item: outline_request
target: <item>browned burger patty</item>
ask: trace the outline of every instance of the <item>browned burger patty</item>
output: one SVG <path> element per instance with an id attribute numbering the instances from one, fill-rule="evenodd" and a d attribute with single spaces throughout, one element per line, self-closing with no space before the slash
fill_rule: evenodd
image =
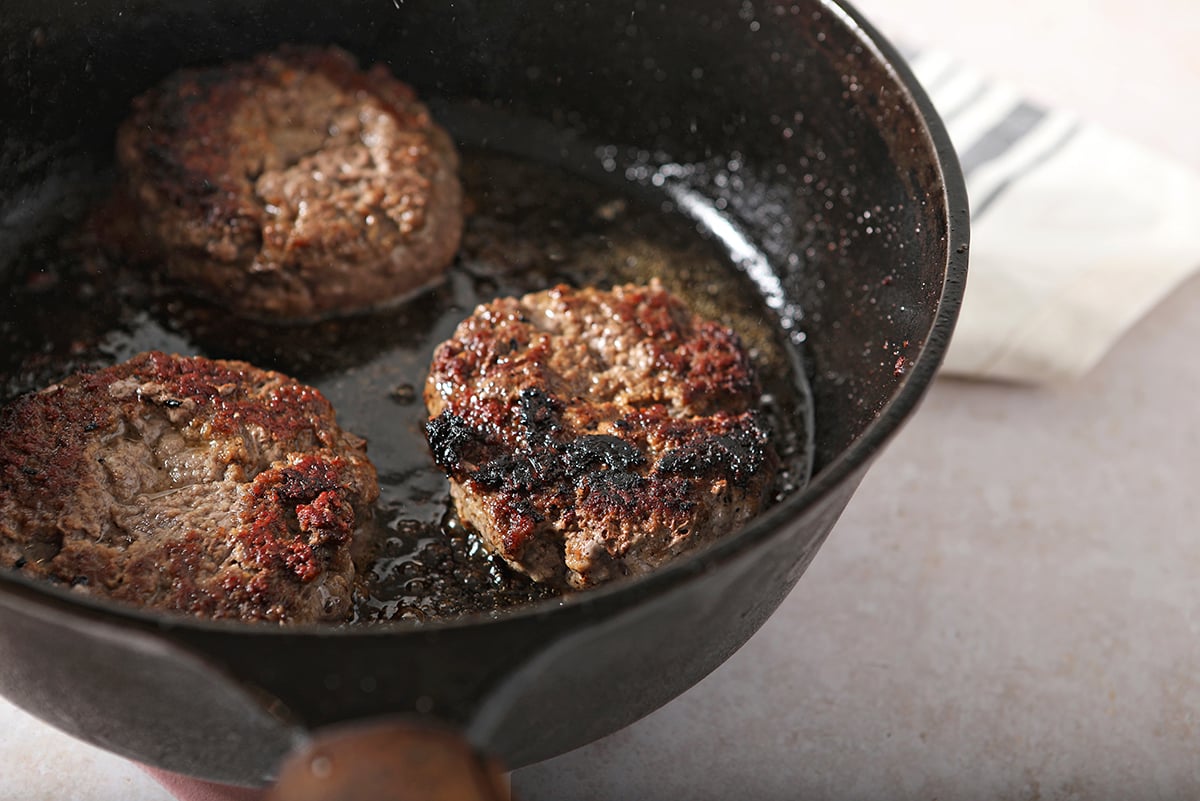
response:
<path id="1" fill-rule="evenodd" d="M 337 49 L 287 48 L 248 62 L 180 71 L 134 101 L 132 115 L 119 129 L 117 154 L 148 248 L 173 280 L 244 315 L 299 319 L 355 311 L 402 298 L 439 280 L 458 248 L 462 226 L 462 193 L 457 174 L 458 158 L 448 134 L 435 124 L 410 87 L 394 79 L 381 64 L 361 73 L 350 55 Z"/>
<path id="2" fill-rule="evenodd" d="M 351 552 L 356 529 L 369 519 L 379 488 L 363 440 L 338 428 L 330 403 L 315 389 L 245 363 L 181 357 L 152 352 L 99 372 L 76 374 L 44 390 L 20 397 L 0 410 L 0 566 L 77 587 L 83 591 L 149 607 L 210 617 L 295 622 L 345 619 L 350 613 L 355 570 Z"/>
<path id="3" fill-rule="evenodd" d="M 460 518 L 479 532 L 488 547 L 537 581 L 582 588 L 620 576 L 646 573 L 674 556 L 731 532 L 757 513 L 769 497 L 779 465 L 757 410 L 761 394 L 747 352 L 731 330 L 693 315 L 682 302 L 657 286 L 624 286 L 608 291 L 564 287 L 480 306 L 435 353 L 424 396 L 431 418 L 426 428 L 435 459 L 450 476 L 451 492 Z"/>

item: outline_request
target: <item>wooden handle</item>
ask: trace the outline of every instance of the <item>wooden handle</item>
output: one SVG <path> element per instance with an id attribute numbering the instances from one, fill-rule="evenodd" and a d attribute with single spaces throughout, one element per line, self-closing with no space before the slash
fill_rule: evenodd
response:
<path id="1" fill-rule="evenodd" d="M 267 796 L 268 801 L 511 801 L 507 778 L 496 762 L 482 758 L 460 735 L 440 727 L 406 721 L 348 727 L 322 733 L 284 762 L 276 785 Z"/>

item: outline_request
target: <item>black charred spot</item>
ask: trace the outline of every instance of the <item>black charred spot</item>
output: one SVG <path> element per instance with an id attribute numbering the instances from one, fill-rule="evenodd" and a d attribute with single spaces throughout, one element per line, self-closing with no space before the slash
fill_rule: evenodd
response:
<path id="1" fill-rule="evenodd" d="M 426 423 L 425 430 L 436 463 L 446 471 L 455 471 L 463 460 L 464 452 L 478 437 L 464 419 L 444 410 L 440 415 Z"/>
<path id="2" fill-rule="evenodd" d="M 741 430 L 729 435 L 708 436 L 667 452 L 660 459 L 655 469 L 657 473 L 668 476 L 674 475 L 695 478 L 708 478 L 725 477 L 737 484 L 742 484 L 752 478 L 761 468 L 766 458 L 766 452 L 761 432 L 755 428 Z"/>
<path id="3" fill-rule="evenodd" d="M 568 474 L 575 478 L 603 467 L 610 471 L 626 471 L 646 463 L 643 454 L 632 444 L 618 437 L 610 435 L 590 435 L 577 438 L 566 445 L 565 456 Z"/>
<path id="4" fill-rule="evenodd" d="M 85 586 L 89 585 L 90 581 L 87 576 L 75 576 L 70 582 L 70 586 L 74 587 L 79 586 Z"/>
<path id="5" fill-rule="evenodd" d="M 22 569 L 28 562 L 27 557 L 21 556 L 15 561 L 14 565 L 14 569 Z"/>
<path id="6" fill-rule="evenodd" d="M 544 516 L 529 499 L 523 497 L 515 498 L 508 496 L 508 506 L 512 513 L 525 517 L 535 523 L 539 523 L 545 520 Z"/>
<path id="7" fill-rule="evenodd" d="M 471 480 L 484 490 L 533 491 L 539 486 L 539 476 L 532 459 L 528 454 L 516 454 L 500 457 L 489 462 L 471 475 Z"/>
<path id="8" fill-rule="evenodd" d="M 567 477 L 563 457 L 556 449 L 546 448 L 533 451 L 522 451 L 492 459 L 469 477 L 480 488 L 486 490 L 521 493 L 527 495 L 544 492 L 549 489 L 560 489 Z"/>
<path id="9" fill-rule="evenodd" d="M 167 399 L 164 403 L 165 406 L 172 409 L 182 407 L 182 401 L 175 399 Z"/>
<path id="10" fill-rule="evenodd" d="M 95 431 L 100 427 L 98 423 L 92 421 L 84 425 L 83 431 L 89 433 Z"/>
<path id="11" fill-rule="evenodd" d="M 531 444 L 542 444 L 550 442 L 555 434 L 561 431 L 560 419 L 562 404 L 555 398 L 537 389 L 528 388 L 521 391 L 517 404 L 520 423 L 526 429 L 528 438 Z"/>
<path id="12" fill-rule="evenodd" d="M 580 483 L 588 490 L 583 503 L 594 513 L 601 514 L 640 515 L 645 513 L 645 505 L 648 480 L 635 473 L 624 471 L 611 470 L 593 472 L 586 475 Z"/>
<path id="13" fill-rule="evenodd" d="M 654 477 L 654 488 L 653 492 L 656 503 L 670 515 L 678 518 L 691 515 L 698 505 L 697 501 L 693 500 L 695 487 L 691 480 L 675 476 L 665 477 L 660 474 Z"/>
<path id="14" fill-rule="evenodd" d="M 642 491 L 646 485 L 646 479 L 635 473 L 625 471 L 613 470 L 592 472 L 585 477 L 582 483 L 593 491 L 624 494 L 626 495 Z"/>
<path id="15" fill-rule="evenodd" d="M 632 471 L 646 462 L 644 455 L 632 444 L 611 435 L 591 435 L 577 438 L 565 444 L 551 441 L 523 450 L 492 459 L 470 475 L 470 479 L 482 490 L 535 494 L 549 491 L 573 493 L 573 487 L 585 485 L 592 476 L 603 476 L 601 483 L 592 486 L 633 491 L 636 482 L 643 482 L 642 478 Z"/>

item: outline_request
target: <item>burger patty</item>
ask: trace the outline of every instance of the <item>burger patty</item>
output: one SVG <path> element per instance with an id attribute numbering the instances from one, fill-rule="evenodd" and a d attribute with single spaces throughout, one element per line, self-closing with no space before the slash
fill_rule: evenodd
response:
<path id="1" fill-rule="evenodd" d="M 758 409 L 761 393 L 749 356 L 734 332 L 696 315 L 656 283 L 649 286 L 624 286 L 608 291 L 562 287 L 521 297 L 500 299 L 478 308 L 435 353 L 424 394 L 430 417 L 426 430 L 435 460 L 447 473 L 459 518 L 478 531 L 487 547 L 538 582 L 579 588 L 650 571 L 671 558 L 733 531 L 757 513 L 770 497 L 779 465 Z"/>
<path id="2" fill-rule="evenodd" d="M 352 611 L 355 534 L 369 520 L 380 489 L 363 440 L 338 428 L 331 404 L 315 389 L 242 362 L 179 357 L 150 351 L 118 365 L 92 373 L 79 373 L 41 391 L 22 396 L 0 410 L 0 566 L 69 585 L 81 591 L 149 607 L 207 617 L 296 622 L 345 619 Z"/>
<path id="3" fill-rule="evenodd" d="M 167 275 L 184 288 L 217 300 L 242 316 L 302 319 L 356 311 L 398 300 L 439 280 L 458 248 L 462 227 L 462 192 L 457 175 L 458 158 L 448 134 L 436 124 L 410 87 L 392 77 L 382 65 L 360 72 L 353 58 L 342 50 L 292 47 L 245 62 L 178 72 L 133 102 L 133 112 L 117 133 L 117 155 L 132 208 L 140 220 L 142 258 L 158 261 Z"/>

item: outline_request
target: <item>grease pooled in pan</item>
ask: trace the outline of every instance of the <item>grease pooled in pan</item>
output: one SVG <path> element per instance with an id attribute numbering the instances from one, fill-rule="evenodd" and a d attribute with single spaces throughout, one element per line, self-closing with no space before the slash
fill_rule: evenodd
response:
<path id="1" fill-rule="evenodd" d="M 376 521 L 379 544 L 357 600 L 355 620 L 428 619 L 491 611 L 554 596 L 488 555 L 451 515 L 446 479 L 430 458 L 422 427 L 427 416 L 420 395 L 432 351 L 476 305 L 501 295 L 521 295 L 560 283 L 603 286 L 658 278 L 699 312 L 733 327 L 752 350 L 764 387 L 766 412 L 785 471 L 777 494 L 788 494 L 807 479 L 809 402 L 797 352 L 754 284 L 734 264 L 716 240 L 703 234 L 665 191 L 657 196 L 641 187 L 589 180 L 559 168 L 480 149 L 464 148 L 462 174 L 468 206 L 463 246 L 445 284 L 402 306 L 359 317 L 292 326 L 277 326 L 232 319 L 218 307 L 170 294 L 127 265 L 79 257 L 85 250 L 46 240 L 27 249 L 4 296 L 0 335 L 0 400 L 46 385 L 70 372 L 115 363 L 148 349 L 242 359 L 315 385 L 333 402 L 341 427 L 367 437 L 382 489 Z"/>

